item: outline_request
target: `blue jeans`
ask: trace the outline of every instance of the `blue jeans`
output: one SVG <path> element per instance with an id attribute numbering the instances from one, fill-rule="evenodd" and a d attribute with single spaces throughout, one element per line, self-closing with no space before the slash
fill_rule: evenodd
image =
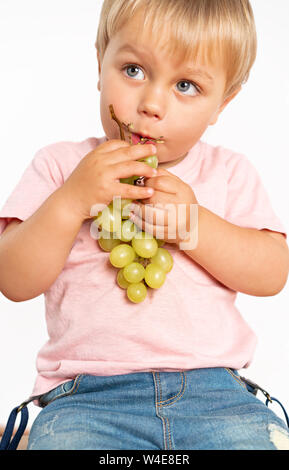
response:
<path id="1" fill-rule="evenodd" d="M 260 400 L 247 390 L 236 370 L 224 368 L 210 368 L 176 372 L 149 372 L 110 376 L 79 375 L 74 379 L 59 386 L 41 397 L 42 409 L 34 421 L 29 438 L 28 450 L 83 450 L 87 449 L 104 450 L 262 450 L 289 449 L 289 433 L 285 423 Z"/>

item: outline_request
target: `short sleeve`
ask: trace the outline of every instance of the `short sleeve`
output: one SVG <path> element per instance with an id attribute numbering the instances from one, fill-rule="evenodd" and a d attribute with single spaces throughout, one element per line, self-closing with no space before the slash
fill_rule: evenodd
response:
<path id="1" fill-rule="evenodd" d="M 273 209 L 267 193 L 256 169 L 250 161 L 244 155 L 234 154 L 229 157 L 226 164 L 227 174 L 227 195 L 225 215 L 224 219 L 231 223 L 242 227 L 251 228 L 255 228 L 260 230 L 265 229 L 282 233 L 287 238 L 286 230 L 281 221 L 275 213 Z"/>
<path id="2" fill-rule="evenodd" d="M 20 180 L 0 211 L 0 235 L 12 218 L 17 218 L 24 221 L 30 217 L 45 201 L 51 194 L 63 184 L 63 176 L 57 163 L 45 146 L 37 152 L 29 165 L 24 172 Z"/>

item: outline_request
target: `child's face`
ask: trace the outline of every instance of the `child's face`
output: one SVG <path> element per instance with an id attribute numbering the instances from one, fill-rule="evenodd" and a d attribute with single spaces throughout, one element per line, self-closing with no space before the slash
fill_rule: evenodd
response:
<path id="1" fill-rule="evenodd" d="M 192 61 L 181 64 L 177 57 L 171 59 L 163 48 L 169 38 L 152 38 L 147 31 L 142 31 L 142 16 L 135 16 L 109 42 L 100 67 L 100 78 L 98 87 L 101 92 L 101 99 L 100 103 L 102 124 L 107 137 L 111 139 L 119 139 L 119 130 L 115 122 L 111 118 L 108 105 L 112 104 L 117 118 L 126 124 L 133 123 L 133 132 L 156 138 L 163 137 L 164 143 L 157 144 L 159 165 L 166 168 L 185 157 L 190 148 L 196 144 L 209 125 L 214 125 L 220 113 L 237 92 L 224 101 L 223 97 L 225 89 L 225 71 L 218 64 L 209 67 Z M 203 72 L 210 75 L 211 79 L 186 70 L 187 68 L 198 69 L 202 68 Z"/>

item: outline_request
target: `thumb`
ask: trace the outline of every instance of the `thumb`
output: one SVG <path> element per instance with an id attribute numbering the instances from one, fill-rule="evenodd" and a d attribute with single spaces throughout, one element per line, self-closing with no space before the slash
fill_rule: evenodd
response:
<path id="1" fill-rule="evenodd" d="M 158 172 L 156 176 L 169 176 L 179 180 L 179 177 L 178 177 L 172 173 L 168 171 L 167 170 L 162 168 L 158 168 L 157 171 Z"/>
<path id="2" fill-rule="evenodd" d="M 158 176 L 174 176 L 174 175 L 165 169 L 161 168 L 157 168 Z"/>

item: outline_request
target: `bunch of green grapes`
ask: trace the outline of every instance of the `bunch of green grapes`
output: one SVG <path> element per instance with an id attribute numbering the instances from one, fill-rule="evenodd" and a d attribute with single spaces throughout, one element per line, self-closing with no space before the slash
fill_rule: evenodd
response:
<path id="1" fill-rule="evenodd" d="M 94 219 L 105 234 L 106 236 L 98 239 L 99 246 L 103 251 L 110 252 L 109 259 L 113 267 L 118 268 L 117 278 L 117 282 L 120 288 L 125 289 L 128 298 L 131 302 L 138 303 L 142 302 L 147 296 L 147 288 L 158 289 L 163 285 L 166 279 L 166 275 L 170 272 L 173 266 L 173 259 L 169 251 L 163 248 L 164 241 L 156 239 L 150 234 L 140 230 L 129 218 L 129 206 L 132 200 L 126 199 L 122 199 L 116 208 L 112 203 Z M 141 160 L 156 169 L 158 165 L 158 161 L 156 156 L 150 156 Z M 133 184 L 138 177 L 131 177 L 133 178 L 121 179 L 120 181 L 127 184 Z"/>

